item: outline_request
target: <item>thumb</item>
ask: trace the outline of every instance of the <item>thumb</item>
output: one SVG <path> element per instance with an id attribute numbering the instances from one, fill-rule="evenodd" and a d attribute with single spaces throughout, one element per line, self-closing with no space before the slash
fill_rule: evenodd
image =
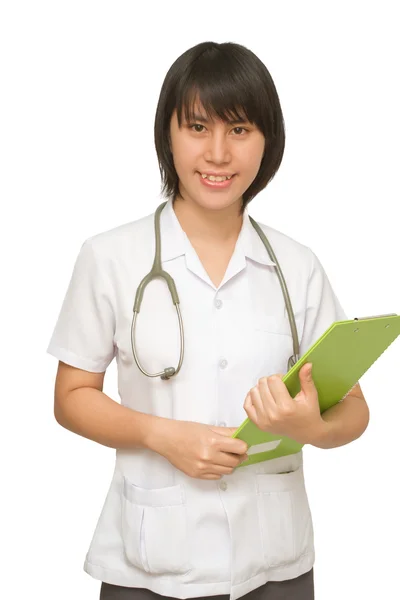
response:
<path id="1" fill-rule="evenodd" d="M 302 391 L 305 392 L 309 391 L 315 387 L 314 384 L 312 376 L 312 363 L 308 363 L 302 367 L 299 373 L 299 377 Z"/>
<path id="2" fill-rule="evenodd" d="M 236 427 L 210 427 L 210 429 L 217 433 L 231 438 L 229 442 L 228 441 L 224 442 L 225 451 L 230 452 L 237 454 L 242 454 L 246 453 L 249 447 L 245 441 L 231 437 L 238 428 Z"/>

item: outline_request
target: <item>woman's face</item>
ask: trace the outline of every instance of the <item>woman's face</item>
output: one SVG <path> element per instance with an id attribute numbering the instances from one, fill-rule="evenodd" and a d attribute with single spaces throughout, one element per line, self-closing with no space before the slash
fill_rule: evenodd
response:
<path id="1" fill-rule="evenodd" d="M 264 136 L 258 128 L 248 122 L 227 123 L 220 120 L 209 121 L 203 107 L 198 103 L 195 111 L 196 119 L 188 123 L 183 116 L 182 126 L 179 130 L 176 109 L 172 115 L 170 126 L 171 146 L 174 163 L 180 182 L 179 188 L 181 196 L 186 200 L 201 205 L 204 209 L 219 210 L 236 205 L 241 208 L 242 196 L 256 177 L 263 157 L 265 142 Z M 213 173 L 233 176 L 229 182 L 217 184 L 202 178 L 202 175 Z"/>

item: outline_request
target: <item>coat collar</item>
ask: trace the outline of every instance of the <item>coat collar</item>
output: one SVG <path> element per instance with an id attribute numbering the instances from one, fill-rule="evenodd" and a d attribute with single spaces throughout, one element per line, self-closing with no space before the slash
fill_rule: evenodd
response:
<path id="1" fill-rule="evenodd" d="M 190 241 L 181 226 L 173 208 L 172 199 L 169 199 L 161 213 L 161 257 L 163 262 L 171 260 L 186 254 L 191 248 Z M 250 221 L 247 208 L 246 208 L 243 215 L 243 222 L 236 246 L 235 252 L 242 256 L 264 265 L 275 266 L 276 263 L 271 260 L 267 251 L 262 241 Z"/>

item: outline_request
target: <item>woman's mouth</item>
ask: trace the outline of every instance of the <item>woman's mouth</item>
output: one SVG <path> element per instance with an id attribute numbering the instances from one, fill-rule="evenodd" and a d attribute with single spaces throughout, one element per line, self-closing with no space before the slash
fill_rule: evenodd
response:
<path id="1" fill-rule="evenodd" d="M 235 174 L 230 177 L 230 179 L 225 179 L 222 181 L 217 181 L 207 178 L 209 177 L 204 177 L 204 173 L 203 176 L 199 171 L 198 174 L 201 184 L 209 188 L 218 189 L 224 189 L 229 188 L 235 176 Z M 209 176 L 212 177 L 214 176 Z"/>

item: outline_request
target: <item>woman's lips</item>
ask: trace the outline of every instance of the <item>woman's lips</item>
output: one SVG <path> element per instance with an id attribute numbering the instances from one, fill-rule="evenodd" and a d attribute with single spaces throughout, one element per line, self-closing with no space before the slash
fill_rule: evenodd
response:
<path id="1" fill-rule="evenodd" d="M 229 180 L 227 179 L 221 182 L 211 181 L 206 178 L 203 178 L 199 172 L 198 171 L 198 175 L 202 184 L 206 187 L 214 189 L 225 189 L 229 188 L 232 183 L 233 178 L 234 179 L 235 175 L 232 176 Z"/>

